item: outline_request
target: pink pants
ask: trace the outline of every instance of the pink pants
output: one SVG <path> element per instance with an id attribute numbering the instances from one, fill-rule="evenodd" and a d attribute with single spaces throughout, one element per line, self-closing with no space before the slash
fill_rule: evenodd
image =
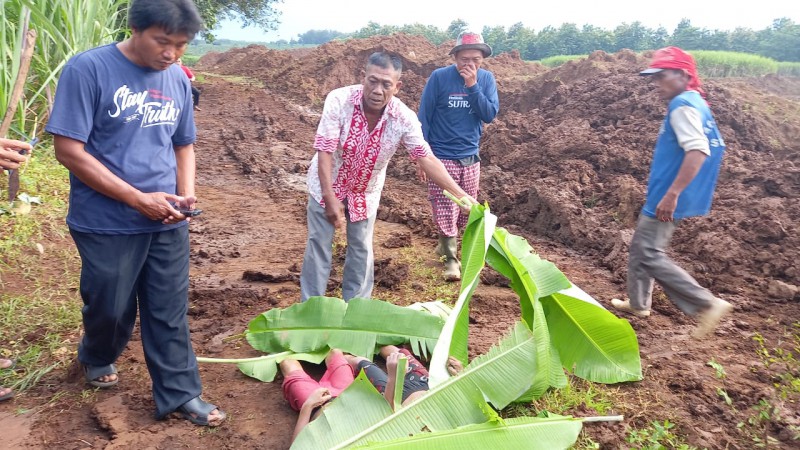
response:
<path id="1" fill-rule="evenodd" d="M 336 397 L 354 381 L 354 375 L 351 367 L 342 355 L 339 353 L 330 358 L 323 376 L 319 381 L 315 381 L 304 370 L 295 370 L 286 375 L 282 385 L 284 396 L 287 401 L 294 410 L 299 411 L 304 403 L 315 390 L 322 387 L 328 389 L 333 397 Z"/>

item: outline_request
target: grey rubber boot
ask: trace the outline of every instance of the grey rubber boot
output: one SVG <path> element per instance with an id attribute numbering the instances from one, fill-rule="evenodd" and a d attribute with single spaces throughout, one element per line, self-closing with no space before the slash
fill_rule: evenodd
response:
<path id="1" fill-rule="evenodd" d="M 444 276 L 446 281 L 458 281 L 461 279 L 461 275 L 460 271 L 461 265 L 458 259 L 457 252 L 457 238 L 455 237 L 440 236 L 436 251 L 438 255 L 445 257 L 444 266 L 445 264 Z"/>

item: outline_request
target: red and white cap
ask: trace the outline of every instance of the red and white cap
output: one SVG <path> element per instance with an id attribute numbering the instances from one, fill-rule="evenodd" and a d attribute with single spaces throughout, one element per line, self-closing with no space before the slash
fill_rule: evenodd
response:
<path id="1" fill-rule="evenodd" d="M 473 31 L 463 31 L 457 36 L 456 45 L 449 53 L 450 55 L 454 55 L 462 50 L 471 49 L 477 49 L 482 51 L 484 57 L 488 57 L 492 54 L 492 50 L 489 45 L 485 44 L 481 34 Z"/>

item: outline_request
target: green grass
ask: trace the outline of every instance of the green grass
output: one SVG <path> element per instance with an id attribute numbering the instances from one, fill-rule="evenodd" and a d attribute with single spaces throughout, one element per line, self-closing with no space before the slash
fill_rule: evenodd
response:
<path id="1" fill-rule="evenodd" d="M 181 58 L 181 62 L 186 66 L 190 67 L 194 66 L 199 59 L 200 59 L 200 55 L 196 55 L 184 54 Z"/>
<path id="2" fill-rule="evenodd" d="M 614 415 L 615 400 L 618 396 L 618 389 L 590 382 L 567 374 L 569 383 L 562 389 L 550 389 L 539 399 L 527 404 L 519 403 L 512 404 L 501 411 L 501 416 L 505 418 L 514 417 L 535 417 L 545 412 L 569 416 L 576 415 L 574 411 L 581 411 L 581 415 Z M 585 426 L 572 448 L 582 450 L 596 449 L 600 448 L 599 444 L 592 440 L 588 433 L 592 429 Z"/>
<path id="3" fill-rule="evenodd" d="M 769 434 L 771 430 L 784 424 L 792 433 L 792 439 L 800 442 L 800 427 L 793 424 L 790 410 L 794 410 L 800 402 L 800 361 L 796 355 L 800 355 L 800 320 L 785 329 L 782 336 L 774 343 L 769 342 L 760 333 L 755 333 L 752 339 L 758 344 L 757 353 L 761 364 L 750 368 L 754 372 L 766 371 L 772 382 L 776 398 L 760 398 L 758 403 L 750 406 L 745 419 L 737 424 L 737 428 L 751 441 L 754 447 L 765 448 L 776 445 L 776 439 Z"/>
<path id="4" fill-rule="evenodd" d="M 800 77 L 800 62 L 778 62 L 778 72 L 777 70 L 778 75 Z"/>
<path id="5" fill-rule="evenodd" d="M 253 78 L 242 76 L 225 75 L 213 74 L 206 74 L 201 78 L 198 74 L 197 78 L 199 82 L 204 82 L 206 78 L 216 78 L 224 80 L 233 84 L 258 87 L 261 88 L 265 87 L 263 81 Z"/>
<path id="6" fill-rule="evenodd" d="M 775 74 L 778 70 L 778 63 L 770 58 L 752 54 L 722 51 L 701 51 L 699 50 L 690 52 L 695 59 L 701 76 L 710 77 L 741 77 L 762 76 L 768 74 Z"/>
<path id="7" fill-rule="evenodd" d="M 53 236 L 62 237 L 68 233 L 63 218 L 66 214 L 68 197 L 68 171 L 55 158 L 52 145 L 48 143 L 47 145 L 41 144 L 35 148 L 29 162 L 19 169 L 20 188 L 18 197 L 23 194 L 40 199 L 40 204 L 32 204 L 30 214 L 11 214 L 8 202 L 0 201 L 0 262 L 19 257 L 21 253 L 35 247 L 36 242 Z M 0 188 L 4 201 L 7 193 L 7 178 L 0 182 Z M 4 266 L 0 264 L 0 283 Z M 14 204 L 20 204 L 19 199 Z"/>
<path id="8" fill-rule="evenodd" d="M 675 434 L 676 430 L 674 430 L 675 425 L 668 420 L 662 421 L 652 421 L 648 427 L 639 429 L 633 429 L 628 432 L 626 440 L 631 446 L 631 448 L 642 450 L 665 450 L 669 449 L 684 450 L 691 450 L 696 448 L 685 443 L 682 438 Z"/>
<path id="9" fill-rule="evenodd" d="M 792 62 L 778 62 L 770 58 L 757 55 L 737 52 L 715 51 L 706 51 L 698 50 L 690 52 L 695 59 L 701 76 L 706 77 L 755 77 L 770 74 L 776 74 L 786 76 L 800 76 L 800 63 Z M 551 68 L 560 66 L 567 62 L 588 57 L 585 55 L 559 55 L 541 59 L 540 63 Z"/>
<path id="10" fill-rule="evenodd" d="M 589 55 L 560 55 L 556 56 L 553 56 L 541 59 L 539 62 L 547 67 L 554 68 L 562 65 L 570 61 L 586 58 Z"/>
<path id="11" fill-rule="evenodd" d="M 446 282 L 443 276 L 443 266 L 434 251 L 426 248 L 411 246 L 400 249 L 400 255 L 397 262 L 409 266 L 409 275 L 406 281 L 400 285 L 397 297 L 405 299 L 410 303 L 440 300 L 449 305 L 453 305 L 458 296 L 460 283 Z"/>
<path id="12" fill-rule="evenodd" d="M 64 219 L 67 208 L 68 183 L 67 172 L 55 159 L 51 145 L 42 145 L 35 149 L 33 158 L 20 172 L 21 192 L 41 199 L 41 205 L 33 204 L 30 214 L 0 214 L 0 313 L 0 355 L 18 359 L 16 370 L 0 372 L 0 385 L 12 387 L 20 393 L 33 386 L 49 371 L 67 365 L 74 357 L 75 343 L 81 327 L 80 302 L 78 293 L 79 259 L 75 247 L 56 241 L 69 241 L 68 232 Z"/>
<path id="13" fill-rule="evenodd" d="M 593 383 L 573 376 L 568 375 L 568 383 L 564 388 L 548 390 L 543 396 L 529 404 L 513 404 L 503 410 L 500 414 L 504 417 L 535 416 L 544 411 L 561 415 L 572 415 L 572 412 L 579 409 L 583 411 L 593 411 L 593 415 L 612 415 L 618 389 L 611 387 Z"/>

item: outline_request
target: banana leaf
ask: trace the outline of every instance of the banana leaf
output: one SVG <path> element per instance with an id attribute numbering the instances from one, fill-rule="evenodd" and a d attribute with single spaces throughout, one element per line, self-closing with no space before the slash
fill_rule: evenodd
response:
<path id="1" fill-rule="evenodd" d="M 428 302 L 419 302 L 406 306 L 407 308 L 416 310 L 421 311 L 425 311 L 436 316 L 441 318 L 443 321 L 447 319 L 452 312 L 452 308 L 449 306 L 438 300 L 434 301 Z"/>
<path id="2" fill-rule="evenodd" d="M 495 230 L 486 261 L 490 266 L 511 280 L 511 287 L 519 296 L 523 319 L 533 332 L 537 345 L 535 349 L 538 370 L 531 373 L 532 383 L 528 391 L 520 397 L 520 402 L 538 398 L 546 392 L 550 386 L 566 385 L 566 381 L 556 349 L 551 343 L 547 321 L 538 319 L 545 316 L 539 299 L 540 295 L 547 295 L 569 287 L 570 283 L 564 275 L 550 262 L 542 259 L 532 251 L 532 247 L 523 238 L 513 235 L 501 227 Z"/>
<path id="3" fill-rule="evenodd" d="M 320 416 L 305 427 L 297 437 L 290 449 L 304 450 L 321 449 L 345 449 L 357 444 L 396 439 L 428 430 L 447 430 L 469 424 L 485 422 L 488 418 L 481 392 L 470 383 L 463 385 L 463 389 L 455 389 L 443 390 L 433 397 L 431 392 L 405 407 L 393 413 L 388 403 L 369 381 L 362 370 L 351 385 L 334 401 L 326 408 Z"/>
<path id="4" fill-rule="evenodd" d="M 523 448 L 527 450 L 556 450 L 569 448 L 575 443 L 582 428 L 581 420 L 568 417 L 541 418 L 529 417 L 503 419 L 498 418 L 481 424 L 463 426 L 456 429 L 431 433 L 423 433 L 410 437 L 393 441 L 372 443 L 360 448 L 410 450 L 474 450 Z"/>
<path id="5" fill-rule="evenodd" d="M 396 411 L 402 406 L 402 399 L 405 377 L 408 366 L 408 359 L 404 356 L 399 358 L 396 367 L 394 381 L 395 381 L 393 401 L 392 409 Z"/>
<path id="6" fill-rule="evenodd" d="M 492 347 L 488 352 L 473 359 L 463 374 L 458 375 L 457 379 L 464 377 L 471 380 L 484 394 L 485 399 L 497 409 L 503 408 L 521 396 L 528 388 L 529 383 L 520 383 L 516 385 L 507 385 L 502 378 L 498 378 L 494 371 L 480 370 L 484 366 L 495 364 L 497 360 L 502 360 L 507 366 L 505 376 L 516 379 L 523 379 L 537 372 L 537 360 L 534 356 L 536 348 L 533 335 L 523 322 L 518 322 L 511 331 L 499 344 Z"/>
<path id="7" fill-rule="evenodd" d="M 326 409 L 322 415 L 307 426 L 298 436 L 292 448 L 305 449 L 337 449 L 374 442 L 397 439 L 421 433 L 449 430 L 465 425 L 484 423 L 496 414 L 483 398 L 489 398 L 500 404 L 526 390 L 531 380 L 529 371 L 535 363 L 532 352 L 533 336 L 524 324 L 518 323 L 506 337 L 482 359 L 471 364 L 459 375 L 448 379 L 412 403 L 392 413 L 387 402 L 368 381 L 362 372 L 352 384 Z"/>
<path id="8" fill-rule="evenodd" d="M 315 364 L 319 364 L 324 361 L 330 350 L 326 348 L 316 353 L 298 353 L 286 352 L 270 355 L 266 358 L 256 361 L 249 361 L 238 363 L 237 366 L 241 372 L 248 376 L 255 378 L 263 382 L 272 382 L 277 374 L 279 363 L 286 359 L 291 359 L 307 361 Z"/>
<path id="9" fill-rule="evenodd" d="M 348 304 L 337 298 L 323 297 L 312 297 L 307 302 L 295 304 L 284 309 L 276 308 L 263 313 L 250 321 L 246 337 L 251 346 L 266 353 L 279 353 L 287 351 L 298 353 L 314 353 L 326 348 L 337 348 L 351 354 L 372 358 L 378 345 L 410 343 L 413 353 L 424 355 L 433 350 L 445 321 L 429 313 L 394 305 L 385 301 L 366 299 L 352 299 Z"/>
<path id="10" fill-rule="evenodd" d="M 468 361 L 469 304 L 473 292 L 480 280 L 480 272 L 485 264 L 486 253 L 498 218 L 490 212 L 488 206 L 476 205 L 471 208 L 469 219 L 462 238 L 462 264 L 463 274 L 459 296 L 451 314 L 447 318 L 432 354 L 429 370 L 429 383 L 432 388 L 450 377 L 446 367 L 448 357 L 452 356 L 460 361 L 465 366 Z"/>
<path id="11" fill-rule="evenodd" d="M 562 366 L 577 376 L 590 381 L 602 383 L 615 383 L 627 381 L 637 381 L 643 378 L 637 337 L 629 322 L 616 316 L 604 308 L 562 293 L 556 293 L 541 300 L 550 332 L 550 337 L 560 356 Z"/>
<path id="12" fill-rule="evenodd" d="M 614 383 L 641 379 L 641 364 L 637 339 L 628 322 L 617 318 L 606 310 L 588 294 L 570 282 L 553 264 L 538 257 L 523 238 L 513 235 L 499 227 L 495 232 L 486 260 L 489 265 L 509 279 L 512 288 L 519 295 L 523 319 L 532 328 L 537 344 L 537 373 L 531 374 L 534 378 L 531 388 L 518 401 L 526 401 L 540 397 L 550 387 L 564 387 L 567 381 L 563 368 L 582 378 L 595 382 Z"/>
<path id="13" fill-rule="evenodd" d="M 274 354 L 251 358 L 235 359 L 227 359 L 203 357 L 197 357 L 198 363 L 228 363 L 237 364 L 237 366 L 244 374 L 264 382 L 272 382 L 277 374 L 278 364 L 285 359 L 291 359 L 307 361 L 316 364 L 321 363 L 326 357 L 330 350 L 326 348 L 318 352 L 312 353 L 296 353 L 288 351 Z"/>
<path id="14" fill-rule="evenodd" d="M 486 263 L 491 267 L 509 279 L 511 287 L 519 295 L 523 320 L 533 329 L 534 315 L 534 300 L 570 287 L 570 282 L 554 264 L 539 257 L 525 239 L 510 233 L 504 228 L 499 227 L 495 230 L 490 248 L 486 256 Z"/>

